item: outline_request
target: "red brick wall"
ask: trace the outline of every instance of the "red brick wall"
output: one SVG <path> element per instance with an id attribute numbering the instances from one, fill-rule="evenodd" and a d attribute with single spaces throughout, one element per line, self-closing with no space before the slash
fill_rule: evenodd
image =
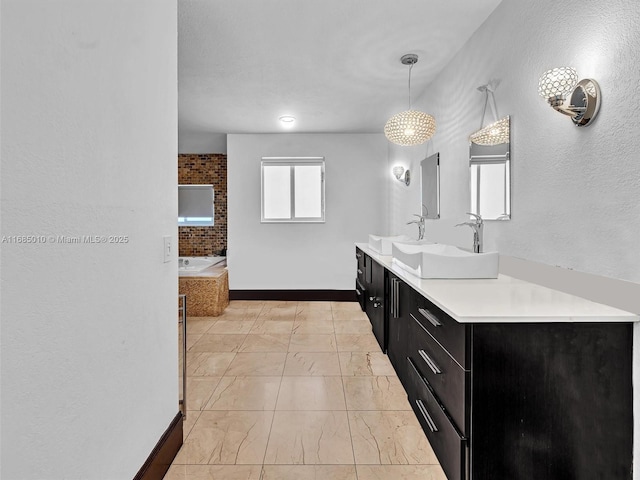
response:
<path id="1" fill-rule="evenodd" d="M 214 226 L 204 227 L 197 227 L 191 226 L 179 227 L 179 256 L 208 256 L 221 253 L 227 246 L 227 154 L 178 154 L 178 184 L 212 184 L 214 188 Z"/>

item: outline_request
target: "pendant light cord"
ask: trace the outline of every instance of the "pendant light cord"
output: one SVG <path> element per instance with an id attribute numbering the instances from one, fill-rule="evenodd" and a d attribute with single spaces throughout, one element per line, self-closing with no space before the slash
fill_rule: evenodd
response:
<path id="1" fill-rule="evenodd" d="M 480 87 L 485 93 L 485 101 L 482 115 L 480 125 L 480 129 L 483 128 L 487 107 L 489 104 L 491 107 L 491 109 L 494 116 L 494 121 L 498 121 L 498 116 L 497 107 L 493 90 L 491 89 L 489 85 L 485 85 Z M 489 95 L 491 95 L 492 103 L 489 103 Z"/>
<path id="2" fill-rule="evenodd" d="M 412 106 L 411 101 L 411 72 L 415 62 L 413 63 L 411 63 L 409 70 L 408 88 L 409 94 L 409 109 L 410 111 Z"/>

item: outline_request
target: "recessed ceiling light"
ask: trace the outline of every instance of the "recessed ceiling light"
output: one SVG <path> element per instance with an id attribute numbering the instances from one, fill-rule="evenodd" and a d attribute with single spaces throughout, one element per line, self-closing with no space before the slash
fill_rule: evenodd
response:
<path id="1" fill-rule="evenodd" d="M 296 118 L 290 115 L 283 115 L 285 116 L 280 116 L 279 119 L 283 124 L 290 125 L 295 122 Z"/>

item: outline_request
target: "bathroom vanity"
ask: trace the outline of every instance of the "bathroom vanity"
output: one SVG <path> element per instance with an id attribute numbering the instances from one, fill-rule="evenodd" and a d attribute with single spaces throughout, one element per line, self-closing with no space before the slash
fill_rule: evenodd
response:
<path id="1" fill-rule="evenodd" d="M 383 351 L 387 353 L 407 393 L 409 401 L 449 480 L 632 479 L 633 422 L 632 361 L 632 325 L 640 319 L 634 314 L 503 275 L 495 279 L 423 280 L 393 265 L 391 257 L 377 254 L 365 244 L 357 244 L 358 275 L 364 307 Z"/>

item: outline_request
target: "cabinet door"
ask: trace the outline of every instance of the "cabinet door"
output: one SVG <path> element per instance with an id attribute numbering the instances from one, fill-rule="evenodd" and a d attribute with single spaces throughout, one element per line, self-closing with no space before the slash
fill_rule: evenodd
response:
<path id="1" fill-rule="evenodd" d="M 632 476 L 633 428 L 632 351 L 632 324 L 615 324 L 544 323 L 540 324 L 515 324 L 474 325 L 472 372 L 473 383 L 472 434 L 472 479 L 565 480 L 601 479 L 606 480 L 630 480 Z"/>
<path id="2" fill-rule="evenodd" d="M 371 275 L 371 280 L 367 288 L 366 308 L 366 312 L 371 322 L 373 332 L 379 344 L 382 351 L 386 353 L 386 334 L 385 311 L 385 269 L 381 265 L 367 257 L 367 268 Z"/>
<path id="3" fill-rule="evenodd" d="M 388 317 L 388 343 L 387 347 L 389 359 L 393 366 L 401 382 L 407 391 L 408 386 L 407 373 L 408 337 L 410 299 L 413 294 L 413 290 L 408 285 L 392 274 L 389 274 L 389 298 L 387 311 Z"/>

